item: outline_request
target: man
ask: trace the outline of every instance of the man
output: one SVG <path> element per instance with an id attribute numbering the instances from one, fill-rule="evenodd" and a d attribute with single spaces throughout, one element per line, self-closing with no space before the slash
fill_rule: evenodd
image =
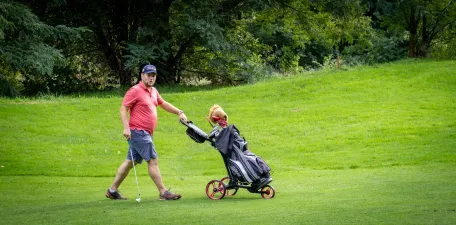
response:
<path id="1" fill-rule="evenodd" d="M 129 89 L 125 95 L 120 110 L 121 119 L 124 129 L 123 134 L 128 141 L 129 147 L 126 159 L 119 167 L 115 178 L 110 188 L 107 190 L 106 197 L 111 199 L 120 200 L 128 199 L 119 193 L 118 188 L 133 167 L 132 163 L 141 164 L 144 159 L 148 165 L 148 173 L 155 184 L 160 194 L 160 200 L 175 200 L 181 198 L 181 195 L 172 193 L 163 184 L 161 175 L 158 166 L 158 156 L 152 140 L 153 133 L 157 123 L 157 105 L 166 111 L 178 115 L 180 119 L 187 121 L 185 114 L 179 109 L 164 100 L 153 86 L 156 80 L 157 72 L 155 65 L 145 65 L 141 72 L 141 81 L 137 84 Z M 127 118 L 129 113 L 130 119 Z M 131 156 L 133 153 L 133 160 Z"/>

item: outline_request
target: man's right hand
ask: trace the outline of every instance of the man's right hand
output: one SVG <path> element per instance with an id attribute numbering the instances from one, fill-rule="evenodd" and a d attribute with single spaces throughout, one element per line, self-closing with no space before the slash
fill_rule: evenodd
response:
<path id="1" fill-rule="evenodd" d="M 128 141 L 131 137 L 131 133 L 130 129 L 124 129 L 123 134 L 124 136 Z"/>

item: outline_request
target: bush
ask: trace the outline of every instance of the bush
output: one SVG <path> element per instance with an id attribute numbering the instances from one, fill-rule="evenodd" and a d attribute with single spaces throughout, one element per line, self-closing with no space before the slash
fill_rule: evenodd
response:
<path id="1" fill-rule="evenodd" d="M 21 91 L 23 90 L 23 86 L 21 82 L 22 82 L 23 78 L 20 73 L 13 70 L 4 57 L 0 57 L 0 96 L 13 97 L 19 96 Z"/>
<path id="2" fill-rule="evenodd" d="M 300 56 L 299 62 L 299 66 L 300 66 L 307 70 L 314 70 L 322 68 L 325 63 L 325 58 L 329 56 L 329 55 L 333 55 L 333 50 L 330 44 L 325 43 L 319 40 L 315 40 L 310 43 L 305 45 L 305 49 L 301 50 L 298 52 Z"/>
<path id="3" fill-rule="evenodd" d="M 456 59 L 456 39 L 453 40 L 448 42 L 438 42 L 434 44 L 431 48 L 431 52 L 430 56 L 433 58 L 440 59 L 449 59 L 453 60 Z"/>
<path id="4" fill-rule="evenodd" d="M 341 52 L 344 57 L 344 64 L 347 65 L 371 64 L 382 63 L 400 60 L 406 57 L 408 44 L 407 40 L 404 37 L 397 34 L 386 35 L 383 31 L 377 31 L 371 36 L 370 41 L 366 44 L 357 44 L 347 47 Z"/>

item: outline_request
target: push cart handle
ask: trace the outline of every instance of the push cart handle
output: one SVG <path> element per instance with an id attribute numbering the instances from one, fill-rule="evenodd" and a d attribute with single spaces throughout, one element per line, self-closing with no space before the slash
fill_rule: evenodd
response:
<path id="1" fill-rule="evenodd" d="M 186 120 L 180 119 L 179 120 L 180 122 L 187 127 L 189 127 L 194 124 L 193 123 L 191 120 L 184 121 Z"/>

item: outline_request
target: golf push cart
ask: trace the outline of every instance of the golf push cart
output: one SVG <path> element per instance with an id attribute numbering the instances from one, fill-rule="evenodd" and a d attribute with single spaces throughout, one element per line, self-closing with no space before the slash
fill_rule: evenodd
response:
<path id="1" fill-rule="evenodd" d="M 271 168 L 265 162 L 265 161 L 248 150 L 247 143 L 244 138 L 240 136 L 240 132 L 233 124 L 221 129 L 215 126 L 209 135 L 195 125 L 190 121 L 186 121 L 180 120 L 181 123 L 187 127 L 186 134 L 197 143 L 203 143 L 207 141 L 221 153 L 228 175 L 220 180 L 211 180 L 206 186 L 206 193 L 209 198 L 215 200 L 221 199 L 226 196 L 232 196 L 236 194 L 239 188 L 247 189 L 251 193 L 256 193 L 261 194 L 262 198 L 269 199 L 275 197 L 275 189 L 268 184 L 273 181 L 270 175 Z"/>

